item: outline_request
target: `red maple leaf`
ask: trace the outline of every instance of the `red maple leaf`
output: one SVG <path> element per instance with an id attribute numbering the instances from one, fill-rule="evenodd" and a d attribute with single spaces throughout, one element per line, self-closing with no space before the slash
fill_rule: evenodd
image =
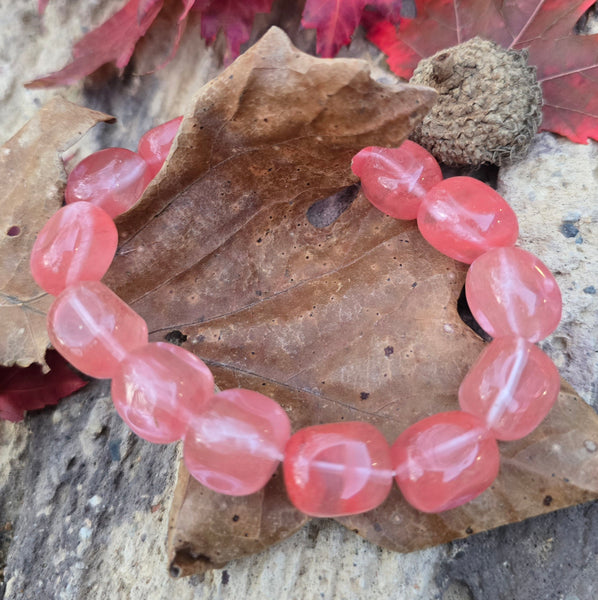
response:
<path id="1" fill-rule="evenodd" d="M 67 362 L 54 350 L 46 352 L 46 361 L 51 370 L 47 374 L 43 373 L 40 365 L 34 364 L 24 368 L 16 366 L 8 367 L 0 367 L 0 418 L 15 422 L 22 421 L 25 411 L 40 409 L 49 405 L 55 405 L 58 401 L 85 386 L 87 382 L 79 377 L 69 366 Z"/>
<path id="2" fill-rule="evenodd" d="M 62 69 L 58 71 L 28 83 L 26 87 L 47 87 L 57 85 L 70 85 L 93 72 L 106 63 L 115 62 L 118 68 L 124 68 L 130 60 L 137 42 L 145 33 L 162 8 L 164 0 L 131 0 L 121 9 L 100 26 L 86 35 L 73 46 L 73 61 Z M 41 0 L 39 4 L 40 9 L 46 8 L 47 0 Z"/>
<path id="3" fill-rule="evenodd" d="M 137 42 L 147 31 L 164 6 L 165 0 L 129 0 L 121 10 L 116 13 L 100 26 L 86 35 L 74 45 L 72 62 L 62 69 L 28 83 L 26 87 L 48 87 L 58 85 L 69 85 L 90 74 L 106 63 L 115 62 L 118 68 L 124 68 L 130 60 Z M 254 18 L 257 13 L 270 11 L 273 0 L 181 0 L 181 13 L 178 20 L 178 29 L 174 39 L 173 56 L 176 51 L 190 9 L 198 11 L 202 16 L 201 30 L 202 36 L 210 45 L 222 29 L 227 43 L 225 62 L 230 62 L 239 55 L 241 45 L 249 39 Z M 38 9 L 42 14 L 49 0 L 39 0 Z"/>
<path id="4" fill-rule="evenodd" d="M 587 143 L 589 137 L 598 141 L 598 35 L 577 35 L 574 25 L 595 0 L 523 0 L 506 2 L 502 0 L 416 0 L 417 17 L 413 19 L 401 19 L 398 29 L 389 21 L 368 22 L 368 38 L 387 54 L 390 68 L 401 77 L 408 79 L 420 59 L 477 36 L 494 41 L 507 48 L 529 49 L 529 63 L 536 66 L 538 79 L 542 87 L 544 100 L 541 130 L 551 131 L 567 137 L 576 143 Z"/>
<path id="5" fill-rule="evenodd" d="M 389 23 L 399 23 L 401 0 L 307 0 L 302 17 L 302 25 L 307 28 L 315 28 L 317 32 L 317 53 L 323 57 L 333 57 L 337 54 L 340 47 L 347 44 L 361 20 L 366 5 L 370 6 L 375 9 L 374 15 L 376 19 L 387 19 Z"/>

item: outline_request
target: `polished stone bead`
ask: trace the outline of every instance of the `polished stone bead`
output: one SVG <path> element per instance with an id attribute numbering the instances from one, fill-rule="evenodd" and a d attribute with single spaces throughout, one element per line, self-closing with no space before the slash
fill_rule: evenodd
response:
<path id="1" fill-rule="evenodd" d="M 208 407 L 209 401 L 214 393 L 214 381 L 211 372 L 201 359 L 184 349 L 168 343 L 159 342 L 144 345 L 128 353 L 119 365 L 112 379 L 111 393 L 114 404 L 119 414 L 134 432 L 142 438 L 155 443 L 169 443 L 181 439 L 184 435 L 191 417 L 199 414 Z"/>
<path id="2" fill-rule="evenodd" d="M 560 376 L 553 362 L 536 346 L 522 338 L 510 336 L 495 339 L 483 351 L 462 381 L 459 391 L 459 403 L 462 410 L 476 415 L 482 419 L 495 437 L 500 440 L 513 440 L 522 438 L 535 429 L 548 413 L 556 400 L 560 389 Z"/>
<path id="3" fill-rule="evenodd" d="M 259 393 L 244 389 L 229 389 L 212 396 L 210 407 L 192 420 L 189 424 L 184 442 L 184 461 L 191 475 L 206 487 L 223 494 L 239 496 L 255 493 L 267 484 L 283 457 L 284 449 L 290 435 L 290 421 L 285 411 L 272 399 Z"/>
<path id="4" fill-rule="evenodd" d="M 385 500 L 390 490 L 393 476 L 388 444 L 380 432 L 372 425 L 362 422 L 344 422 L 308 427 L 300 430 L 292 436 L 286 448 L 284 463 L 284 475 L 288 496 L 297 509 L 309 515 L 321 517 L 333 517 L 361 513 L 375 508 Z"/>
<path id="5" fill-rule="evenodd" d="M 533 254 L 518 248 L 499 248 L 489 251 L 480 257 L 471 265 L 466 278 L 466 296 L 470 310 L 481 327 L 492 337 L 511 335 L 522 337 L 532 342 L 536 342 L 545 338 L 557 328 L 561 317 L 562 307 L 561 295 L 557 282 L 546 266 Z"/>
<path id="6" fill-rule="evenodd" d="M 416 423 L 404 431 L 391 447 L 392 462 L 396 473 L 396 481 L 405 499 L 418 510 L 429 513 L 436 513 L 460 506 L 475 498 L 490 486 L 498 474 L 499 464 L 499 452 L 497 442 L 485 426 L 484 422 L 476 416 L 460 411 L 454 411 L 435 414 Z"/>
<path id="7" fill-rule="evenodd" d="M 58 295 L 68 286 L 79 281 L 100 280 L 109 268 L 117 248 L 118 236 L 115 224 L 105 211 L 89 203 L 79 202 L 63 207 L 53 215 L 40 231 L 32 249 L 30 260 L 30 267 L 33 277 L 40 287 L 52 295 Z"/>
<path id="8" fill-rule="evenodd" d="M 105 285 L 96 281 L 87 281 L 67 287 L 53 303 L 48 313 L 47 322 L 49 338 L 55 349 L 74 366 L 84 373 L 96 378 L 110 378 L 116 373 L 118 365 L 132 350 L 147 343 L 148 333 L 146 322 Z"/>
<path id="9" fill-rule="evenodd" d="M 408 140 L 397 148 L 369 147 L 362 150 L 352 159 L 352 170 L 361 180 L 362 188 L 367 199 L 379 210 L 394 218 L 408 220 L 415 219 L 422 200 L 430 188 L 442 181 L 442 174 L 436 159 L 422 147 Z"/>
<path id="10" fill-rule="evenodd" d="M 101 207 L 113 218 L 129 210 L 139 199 L 152 177 L 146 161 L 139 155 L 129 150 L 122 148 L 109 148 L 91 154 L 80 162 L 69 175 L 65 192 L 65 198 L 67 203 L 86 201 Z"/>
<path id="11" fill-rule="evenodd" d="M 137 152 L 148 164 L 150 174 L 152 178 L 159 172 L 169 153 L 173 142 L 183 118 L 181 116 L 160 125 L 146 132 L 139 141 Z"/>
<path id="12" fill-rule="evenodd" d="M 468 264 L 491 248 L 514 245 L 518 235 L 518 224 L 516 215 L 503 198 L 494 190 L 480 181 L 469 177 L 453 177 L 443 181 L 430 190 L 421 203 L 417 217 L 419 229 L 424 238 L 435 248 L 447 256 Z"/>

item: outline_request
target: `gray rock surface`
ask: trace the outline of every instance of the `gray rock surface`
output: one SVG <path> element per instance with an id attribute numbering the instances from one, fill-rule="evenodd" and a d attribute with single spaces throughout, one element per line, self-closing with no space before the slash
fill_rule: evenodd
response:
<path id="1" fill-rule="evenodd" d="M 168 577 L 165 550 L 167 519 L 179 449 L 148 445 L 130 434 L 111 409 L 106 382 L 96 382 L 57 407 L 33 414 L 17 426 L 0 421 L 0 598 L 7 600 L 55 600 L 284 599 L 519 600 L 594 600 L 598 595 L 598 504 L 591 503 L 477 535 L 448 545 L 402 556 L 381 550 L 331 521 L 312 523 L 293 537 L 259 555 L 229 564 L 227 568 L 180 581 Z M 535 252 L 555 271 L 564 294 L 565 310 L 562 326 L 544 345 L 564 374 L 587 401 L 597 404 L 598 276 L 598 176 L 596 144 L 576 145 L 550 134 L 540 134 L 526 160 L 500 171 L 499 188 L 521 218 L 521 246 Z M 35 0 L 0 0 L 0 138 L 7 139 L 56 91 L 25 90 L 22 83 L 65 64 L 73 42 L 83 34 L 83 24 L 96 25 L 123 3 L 119 0 L 75 2 L 52 0 L 43 21 L 37 16 Z M 217 51 L 205 50 L 196 31 L 189 30 L 176 59 L 164 70 L 141 78 L 129 73 L 124 80 L 79 84 L 59 91 L 69 99 L 118 116 L 118 126 L 98 126 L 78 147 L 81 155 L 100 147 L 122 145 L 133 149 L 144 130 L 181 113 L 197 89 L 218 71 Z"/>

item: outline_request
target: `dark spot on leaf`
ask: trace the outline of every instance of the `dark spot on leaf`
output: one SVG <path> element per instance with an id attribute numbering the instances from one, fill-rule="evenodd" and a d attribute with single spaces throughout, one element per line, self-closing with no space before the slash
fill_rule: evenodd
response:
<path id="1" fill-rule="evenodd" d="M 374 522 L 373 527 L 376 532 L 381 532 L 383 528 L 382 527 L 379 522 Z"/>
<path id="2" fill-rule="evenodd" d="M 467 527 L 467 529 L 465 530 L 468 535 L 474 534 L 472 533 L 474 532 L 473 529 L 471 527 Z"/>
<path id="3" fill-rule="evenodd" d="M 222 573 L 222 584 L 223 586 L 228 584 L 229 582 L 230 577 L 227 571 L 228 570 L 223 570 Z"/>
<path id="4" fill-rule="evenodd" d="M 550 506 L 553 500 L 552 496 L 548 495 L 546 495 L 543 500 L 543 504 L 546 506 Z"/>
<path id="5" fill-rule="evenodd" d="M 323 228 L 332 224 L 352 203 L 358 194 L 360 187 L 359 185 L 351 185 L 328 197 L 314 202 L 308 209 L 306 214 L 307 218 L 311 225 L 317 228 Z"/>
<path id="6" fill-rule="evenodd" d="M 596 290 L 595 286 L 591 285 L 592 286 L 585 287 L 583 290 L 584 293 L 592 295 L 596 294 Z"/>
<path id="7" fill-rule="evenodd" d="M 240 518 L 238 515 L 234 515 L 232 518 L 233 522 L 238 522 Z"/>
<path id="8" fill-rule="evenodd" d="M 366 400 L 368 399 L 370 394 L 366 392 L 361 392 L 360 395 L 360 399 L 362 400 Z"/>
<path id="9" fill-rule="evenodd" d="M 166 341 L 175 345 L 180 346 L 187 341 L 188 337 L 179 330 L 173 330 L 165 335 L 165 339 Z"/>
<path id="10" fill-rule="evenodd" d="M 19 235 L 21 232 L 21 230 L 19 226 L 13 225 L 7 230 L 7 235 L 11 237 L 15 237 Z"/>
<path id="11" fill-rule="evenodd" d="M 387 346 L 384 350 L 385 356 L 388 357 L 394 353 L 394 348 L 391 346 Z"/>

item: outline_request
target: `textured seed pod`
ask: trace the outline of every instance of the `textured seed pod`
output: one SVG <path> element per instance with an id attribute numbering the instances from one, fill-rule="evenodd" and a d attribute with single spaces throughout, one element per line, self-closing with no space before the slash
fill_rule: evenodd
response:
<path id="1" fill-rule="evenodd" d="M 421 61 L 409 82 L 432 87 L 440 93 L 435 104 L 411 138 L 432 153 L 439 161 L 449 165 L 479 165 L 485 163 L 500 165 L 524 155 L 541 121 L 542 95 L 535 68 L 527 64 L 527 55 L 525 51 L 507 50 L 490 41 L 474 38 L 464 43 L 442 51 Z"/>

